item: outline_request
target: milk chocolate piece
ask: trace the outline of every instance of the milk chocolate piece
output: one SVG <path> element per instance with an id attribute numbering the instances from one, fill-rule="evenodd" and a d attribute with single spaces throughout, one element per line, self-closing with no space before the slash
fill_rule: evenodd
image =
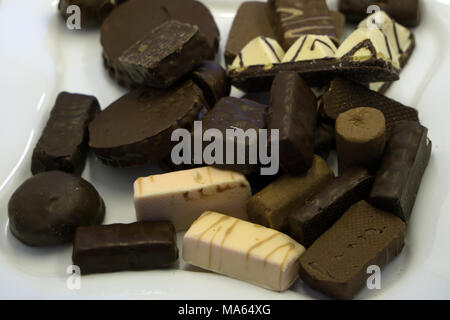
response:
<path id="1" fill-rule="evenodd" d="M 268 120 L 268 127 L 270 130 L 275 129 L 279 129 L 279 145 L 280 165 L 286 173 L 293 175 L 300 175 L 307 171 L 311 166 L 313 160 L 315 135 L 317 114 L 317 99 L 311 90 L 300 76 L 294 72 L 283 72 L 276 76 L 272 86 Z"/>
<path id="2" fill-rule="evenodd" d="M 298 262 L 305 249 L 288 236 L 277 231 L 218 213 L 207 211 L 194 222 L 183 238 L 183 259 L 187 262 L 199 267 L 232 277 L 241 280 L 275 291 L 285 291 L 298 279 Z"/>
<path id="3" fill-rule="evenodd" d="M 339 11 L 345 14 L 346 18 L 351 22 L 358 22 L 365 18 L 367 14 L 367 10 L 369 6 L 374 5 L 378 6 L 383 11 L 387 12 L 390 16 L 401 24 L 410 27 L 414 27 L 420 24 L 420 11 L 419 0 L 340 0 L 339 5 Z"/>
<path id="4" fill-rule="evenodd" d="M 33 152 L 31 170 L 33 174 L 46 171 L 55 170 L 59 170 L 80 175 L 84 167 L 88 149 L 88 125 L 100 111 L 100 107 L 96 98 L 91 96 L 61 92 L 58 96 L 49 118 L 40 138 Z"/>
<path id="5" fill-rule="evenodd" d="M 386 97 L 361 85 L 339 77 L 337 77 L 331 82 L 329 91 L 323 97 L 323 102 L 319 110 L 320 116 L 331 124 L 334 124 L 339 114 L 354 108 L 363 106 L 377 109 L 383 112 L 386 122 L 386 133 L 389 138 L 393 125 L 397 122 L 401 120 L 419 121 L 417 110 L 413 109 Z"/>
<path id="6" fill-rule="evenodd" d="M 40 173 L 25 181 L 13 194 L 8 205 L 9 226 L 13 235 L 22 242 L 31 246 L 44 246 L 64 244 L 72 240 L 77 227 L 102 223 L 105 213 L 104 202 L 96 190 L 90 183 L 83 179 L 61 171 L 49 171 Z"/>
<path id="7" fill-rule="evenodd" d="M 334 22 L 331 16 L 325 0 L 269 0 L 268 5 L 270 9 L 270 15 L 275 27 L 276 33 L 284 49 L 287 50 L 301 35 L 308 34 L 326 35 L 338 43 Z"/>
<path id="8" fill-rule="evenodd" d="M 336 31 L 337 39 L 340 40 L 343 34 L 344 28 L 346 21 L 345 15 L 338 11 L 334 11 L 330 10 L 330 15 L 332 19 Z"/>
<path id="9" fill-rule="evenodd" d="M 168 267 L 174 263 L 178 257 L 178 250 L 176 242 L 176 233 L 172 223 L 165 221 L 158 222 L 140 222 L 129 224 L 117 224 L 97 226 L 81 227 L 77 229 L 75 234 L 72 259 L 74 264 L 78 266 L 82 275 L 97 273 L 104 273 L 131 270 L 148 270 Z"/>
<path id="10" fill-rule="evenodd" d="M 218 129 L 223 133 L 223 137 L 227 137 L 226 132 L 227 129 L 241 129 L 245 132 L 249 129 L 253 129 L 257 130 L 267 128 L 267 108 L 266 106 L 250 100 L 231 97 L 224 97 L 202 118 L 202 128 L 203 132 L 209 129 Z M 258 163 L 250 163 L 248 148 L 252 147 L 251 143 L 258 145 L 258 140 L 250 142 L 249 139 L 245 139 L 245 144 L 240 144 L 237 138 L 233 142 L 235 151 L 233 164 L 226 164 L 227 155 L 226 150 L 226 141 L 223 141 L 224 145 L 224 155 L 223 164 L 214 163 L 209 165 L 216 167 L 238 172 L 244 174 L 250 174 L 260 167 Z M 238 154 L 241 147 L 245 149 L 245 164 L 238 164 Z M 209 145 L 209 142 L 204 144 Z"/>
<path id="11" fill-rule="evenodd" d="M 171 86 L 175 82 L 199 65 L 201 61 L 208 58 L 208 43 L 206 38 L 200 32 L 198 27 L 180 22 L 175 20 L 169 20 L 153 30 L 126 50 L 119 58 L 120 61 L 134 83 L 160 88 L 166 88 Z"/>
<path id="12" fill-rule="evenodd" d="M 58 9 L 65 21 L 76 12 L 71 10 L 70 6 L 78 6 L 80 10 L 81 17 L 80 18 L 81 28 L 90 28 L 99 27 L 108 14 L 114 9 L 117 4 L 112 0 L 60 0 L 58 5 Z"/>
<path id="13" fill-rule="evenodd" d="M 386 123 L 383 113 L 378 109 L 363 107 L 351 109 L 340 114 L 336 121 L 336 141 L 339 165 L 339 173 L 346 168 L 359 167 L 367 168 L 370 172 L 375 172 L 378 168 L 380 160 L 383 154 L 386 142 Z"/>
<path id="14" fill-rule="evenodd" d="M 423 175 L 428 164 L 431 155 L 432 145 L 431 141 L 427 138 L 428 129 L 415 122 L 407 121 L 401 121 L 394 126 L 391 137 L 387 144 L 385 153 L 382 160 L 381 166 L 377 174 L 370 196 L 370 203 L 381 209 L 392 213 L 398 216 L 406 222 L 408 222 L 413 208 Z"/>
<path id="15" fill-rule="evenodd" d="M 283 231 L 287 230 L 288 224 L 288 215 L 305 204 L 306 200 L 324 188 L 334 177 L 333 173 L 324 160 L 316 155 L 313 161 L 312 166 L 303 176 L 293 176 L 285 175 L 272 183 L 249 199 L 247 207 L 247 212 L 251 221 L 274 229 Z"/>
<path id="16" fill-rule="evenodd" d="M 335 299 L 352 299 L 366 283 L 371 274 L 367 274 L 368 267 L 372 265 L 383 267 L 399 254 L 404 246 L 405 232 L 406 226 L 398 217 L 370 206 L 366 201 L 360 201 L 349 209 L 336 223 L 318 239 L 314 243 L 300 258 L 300 278 L 311 287 Z"/>
<path id="17" fill-rule="evenodd" d="M 105 20 L 102 25 L 101 32 L 101 42 L 103 49 L 103 53 L 104 63 L 111 76 L 122 85 L 128 87 L 136 87 L 138 84 L 134 82 L 119 60 L 119 58 L 125 51 L 160 25 L 169 20 L 175 20 L 199 27 L 199 33 L 207 39 L 208 47 L 205 53 L 207 58 L 205 59 L 214 59 L 218 49 L 219 37 L 219 31 L 215 23 L 213 16 L 207 7 L 199 1 L 189 0 L 134 0 L 128 1 L 116 8 Z"/>
<path id="18" fill-rule="evenodd" d="M 90 146 L 96 154 L 105 164 L 117 167 L 125 167 L 146 164 L 152 161 L 162 159 L 169 155 L 175 143 L 170 140 L 173 130 L 180 128 L 190 130 L 200 111 L 207 106 L 201 91 L 190 79 L 169 89 L 153 89 L 142 87 L 134 90 L 120 98 L 103 111 L 89 126 L 90 138 Z"/>
<path id="19" fill-rule="evenodd" d="M 191 77 L 196 84 L 202 89 L 206 100 L 211 109 L 222 97 L 229 96 L 231 88 L 226 72 L 221 66 L 213 61 L 202 61 L 198 67 L 193 71 Z"/>
<path id="20" fill-rule="evenodd" d="M 324 232 L 334 224 L 351 205 L 363 199 L 367 199 L 374 179 L 374 177 L 365 169 L 355 167 L 346 170 L 332 182 L 328 184 L 306 202 L 304 206 L 292 212 L 288 217 L 290 234 L 294 239 L 306 247 L 308 247 Z"/>
<path id="21" fill-rule="evenodd" d="M 267 4 L 263 2 L 252 1 L 248 1 L 242 3 L 239 7 L 234 18 L 228 37 L 225 49 L 225 60 L 227 65 L 231 65 L 236 57 L 245 45 L 255 38 L 261 36 L 272 38 L 275 38 L 274 31 L 267 14 Z"/>

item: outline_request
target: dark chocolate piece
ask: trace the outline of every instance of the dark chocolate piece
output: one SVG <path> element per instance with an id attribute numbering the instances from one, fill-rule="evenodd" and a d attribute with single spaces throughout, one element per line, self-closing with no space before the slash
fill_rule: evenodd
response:
<path id="1" fill-rule="evenodd" d="M 404 246 L 405 232 L 406 226 L 400 219 L 391 214 L 377 209 L 371 206 L 365 201 L 360 201 L 354 205 L 327 231 L 300 257 L 300 278 L 311 287 L 335 299 L 352 299 L 366 283 L 371 274 L 367 273 L 369 266 L 374 265 L 381 268 L 399 254 Z"/>
<path id="2" fill-rule="evenodd" d="M 324 232 L 334 224 L 351 205 L 363 199 L 367 199 L 373 182 L 374 178 L 366 169 L 358 168 L 350 168 L 345 171 L 331 183 L 326 186 L 314 196 L 308 200 L 304 206 L 289 215 L 290 234 L 293 238 L 306 247 L 308 247 Z"/>
<path id="3" fill-rule="evenodd" d="M 317 100 L 314 94 L 304 81 L 296 72 L 282 72 L 276 76 L 272 86 L 268 120 L 268 127 L 270 130 L 275 129 L 279 129 L 279 151 L 280 165 L 286 173 L 293 175 L 300 175 L 307 171 L 311 166 L 313 158 L 317 113 Z"/>
<path id="4" fill-rule="evenodd" d="M 263 2 L 252 1 L 242 2 L 237 11 L 228 37 L 225 49 L 225 60 L 227 65 L 232 64 L 235 58 L 246 44 L 258 36 L 263 36 L 271 38 L 275 38 L 275 34 L 267 14 L 267 4 Z"/>
<path id="5" fill-rule="evenodd" d="M 234 98 L 235 97 L 224 97 L 202 118 L 202 126 L 203 132 L 209 129 L 217 129 L 221 131 L 224 137 L 227 137 L 226 132 L 227 129 L 241 129 L 245 132 L 249 129 L 253 129 L 257 130 L 267 128 L 267 124 L 266 120 L 267 114 L 267 107 L 251 100 Z M 224 145 L 224 164 L 211 164 L 216 167 L 239 172 L 243 174 L 249 174 L 257 170 L 260 164 L 251 164 L 248 151 L 250 147 L 249 139 L 245 140 L 245 164 L 238 164 L 238 159 L 239 147 L 237 139 L 234 139 L 234 164 L 225 164 L 227 158 L 226 145 L 226 141 L 223 141 Z M 258 144 L 258 140 L 253 142 Z"/>
<path id="6" fill-rule="evenodd" d="M 305 34 L 327 35 L 338 43 L 334 22 L 331 16 L 325 0 L 269 0 L 268 5 L 270 9 L 270 15 L 275 27 L 276 33 L 281 42 L 282 47 L 286 50 L 301 36 Z"/>
<path id="7" fill-rule="evenodd" d="M 108 14 L 114 9 L 117 4 L 111 0 L 60 0 L 58 5 L 58 9 L 63 17 L 66 21 L 74 12 L 70 10 L 70 6 L 76 5 L 80 8 L 81 17 L 80 18 L 81 28 L 90 28 L 99 27 Z"/>
<path id="8" fill-rule="evenodd" d="M 229 96 L 231 88 L 226 72 L 221 66 L 213 61 L 203 61 L 192 73 L 191 77 L 194 82 L 202 89 L 206 100 L 211 108 L 219 101 L 222 97 Z"/>
<path id="9" fill-rule="evenodd" d="M 22 242 L 31 246 L 43 246 L 64 244 L 72 240 L 77 227 L 99 224 L 103 221 L 105 210 L 104 203 L 96 190 L 90 183 L 83 179 L 61 171 L 49 171 L 40 173 L 25 181 L 13 194 L 8 205 L 9 226 L 13 235 Z"/>
<path id="10" fill-rule="evenodd" d="M 393 125 L 397 122 L 401 120 L 419 121 L 417 110 L 413 109 L 386 97 L 361 85 L 339 77 L 337 77 L 331 82 L 329 91 L 323 96 L 321 108 L 319 110 L 320 116 L 330 124 L 334 124 L 339 114 L 354 108 L 363 106 L 377 109 L 383 112 L 386 122 L 386 128 L 387 136 L 390 136 Z"/>
<path id="11" fill-rule="evenodd" d="M 374 5 L 378 6 L 383 11 L 387 12 L 390 16 L 401 24 L 410 27 L 414 27 L 420 24 L 420 11 L 419 0 L 340 0 L 339 5 L 339 11 L 345 14 L 346 18 L 351 22 L 358 22 L 366 17 L 369 6 Z"/>
<path id="12" fill-rule="evenodd" d="M 334 136 L 330 131 L 324 124 L 318 124 L 320 125 L 316 128 L 315 139 L 314 153 L 320 156 L 324 159 L 328 158 L 331 151 L 334 147 L 335 143 Z"/>
<path id="13" fill-rule="evenodd" d="M 88 125 L 100 111 L 100 107 L 96 98 L 91 96 L 61 92 L 58 96 L 47 123 L 37 144 L 33 152 L 31 170 L 33 174 L 46 171 L 55 170 L 59 170 L 80 175 L 84 167 L 88 149 Z"/>
<path id="14" fill-rule="evenodd" d="M 335 27 L 337 39 L 339 41 L 341 38 L 343 34 L 344 28 L 346 21 L 345 15 L 338 11 L 334 11 L 330 10 L 330 15 L 332 19 L 333 23 Z"/>
<path id="15" fill-rule="evenodd" d="M 170 222 L 162 221 L 160 222 L 138 222 L 130 224 L 116 224 L 99 226 L 81 227 L 76 230 L 74 241 L 73 254 L 73 264 L 79 266 L 81 274 L 105 273 L 129 270 L 147 270 L 168 267 L 174 263 L 178 257 L 178 250 L 176 242 L 176 234 L 174 226 Z"/>
<path id="16" fill-rule="evenodd" d="M 333 180 L 334 176 L 326 161 L 315 154 L 313 161 L 312 166 L 304 175 L 296 176 L 284 175 L 250 198 L 247 205 L 248 216 L 252 222 L 263 225 L 267 227 L 282 231 L 287 231 L 288 227 L 288 215 L 303 206 L 308 199 L 321 190 Z"/>
<path id="17" fill-rule="evenodd" d="M 103 111 L 89 126 L 90 138 L 89 145 L 100 159 L 106 164 L 117 167 L 125 167 L 146 164 L 154 160 L 162 159 L 169 155 L 175 143 L 171 141 L 172 131 L 180 127 L 190 130 L 200 111 L 207 106 L 201 91 L 190 79 L 169 89 L 153 89 L 142 87 L 134 90 L 120 98 Z"/>
<path id="18" fill-rule="evenodd" d="M 206 39 L 199 31 L 198 27 L 187 24 L 174 20 L 169 20 L 153 30 L 126 50 L 119 58 L 120 61 L 134 83 L 159 88 L 166 88 L 171 86 L 175 82 L 187 74 L 200 64 L 201 61 L 208 58 L 208 44 Z"/>
<path id="19" fill-rule="evenodd" d="M 336 140 L 339 168 L 340 173 L 346 168 L 357 167 L 362 167 L 374 172 L 378 169 L 379 163 L 383 154 L 386 142 L 386 122 L 383 113 L 378 109 L 363 107 L 351 109 L 340 114 L 336 121 Z"/>
<path id="20" fill-rule="evenodd" d="M 102 25 L 101 32 L 101 43 L 103 47 L 103 53 L 104 63 L 111 76 L 124 86 L 133 87 L 137 85 L 131 78 L 122 65 L 119 60 L 122 53 L 154 29 L 169 20 L 178 20 L 180 22 L 198 26 L 201 34 L 207 39 L 208 47 L 206 55 L 208 59 L 214 59 L 218 49 L 219 39 L 219 31 L 212 15 L 208 8 L 200 2 L 192 0 L 135 0 L 128 1 L 118 7 L 107 17 Z"/>
<path id="21" fill-rule="evenodd" d="M 383 210 L 393 213 L 408 222 L 414 205 L 424 172 L 428 164 L 431 155 L 432 145 L 431 141 L 427 137 L 428 129 L 415 122 L 405 121 L 401 121 L 394 126 L 391 137 L 387 144 L 385 153 L 379 170 L 377 174 L 370 196 L 370 200 L 371 204 Z"/>

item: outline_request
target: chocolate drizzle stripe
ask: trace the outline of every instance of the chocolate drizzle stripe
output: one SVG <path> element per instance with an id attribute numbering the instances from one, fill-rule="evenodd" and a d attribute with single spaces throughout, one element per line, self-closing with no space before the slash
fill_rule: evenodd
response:
<path id="1" fill-rule="evenodd" d="M 240 67 L 242 67 L 243 69 L 244 65 L 241 51 L 239 54 L 239 63 Z"/>
<path id="2" fill-rule="evenodd" d="M 335 29 L 335 27 L 330 25 L 331 26 L 307 26 L 294 29 L 290 30 L 289 31 L 285 33 L 285 35 L 287 34 L 294 35 L 299 33 L 302 34 L 302 32 L 309 30 L 327 29 Z"/>
<path id="3" fill-rule="evenodd" d="M 266 44 L 271 50 L 277 59 L 279 63 L 280 61 L 281 63 L 281 60 L 273 47 L 270 43 L 266 38 L 267 37 L 262 37 L 263 40 Z"/>
<path id="4" fill-rule="evenodd" d="M 315 50 L 315 43 L 318 42 L 324 45 L 330 49 L 333 53 L 334 55 L 335 51 L 329 44 L 324 41 L 320 39 L 315 39 L 312 44 L 310 50 Z"/>
<path id="5" fill-rule="evenodd" d="M 285 255 L 281 265 L 280 264 L 279 279 L 279 287 L 281 287 L 282 278 L 282 274 L 283 268 L 290 253 L 295 248 L 294 244 L 291 243 L 291 244 Z"/>
<path id="6" fill-rule="evenodd" d="M 224 244 L 227 238 L 228 238 L 232 231 L 239 222 L 241 220 L 237 219 L 233 222 L 233 223 L 225 232 L 225 234 L 222 240 L 221 244 L 221 248 L 222 250 L 224 245 Z M 219 263 L 218 270 L 221 270 L 222 264 L 222 251 L 221 249 L 221 253 Z"/>
<path id="7" fill-rule="evenodd" d="M 370 39 L 365 39 L 365 40 L 359 43 L 343 56 L 343 57 L 347 57 L 352 56 L 358 51 L 361 49 L 365 48 L 368 49 L 373 56 L 376 56 L 376 51 Z"/>
<path id="8" fill-rule="evenodd" d="M 289 242 L 286 243 L 281 245 L 273 249 L 264 259 L 264 267 L 265 267 L 270 257 L 278 251 L 283 248 L 287 246 L 291 246 L 293 245 Z"/>
<path id="9" fill-rule="evenodd" d="M 253 250 L 259 247 L 265 243 L 271 240 L 280 234 L 279 232 L 275 232 L 277 233 L 273 234 L 267 238 L 257 243 L 250 247 L 248 251 L 247 250 L 246 259 L 246 264 L 248 268 L 248 260 L 250 255 Z"/>
<path id="10" fill-rule="evenodd" d="M 213 228 L 218 225 L 222 222 L 230 218 L 231 217 L 225 216 L 219 219 L 214 223 L 211 225 L 200 234 L 198 238 L 198 242 L 197 243 L 199 244 L 202 237 L 209 231 Z"/>
<path id="11" fill-rule="evenodd" d="M 319 16 L 317 17 L 311 17 L 298 20 L 297 20 L 290 22 L 285 22 L 284 25 L 287 26 L 294 24 L 299 24 L 310 21 L 321 20 L 332 20 L 332 18 L 328 16 Z"/>
<path id="12" fill-rule="evenodd" d="M 209 248 L 208 266 L 209 269 L 211 266 L 212 254 L 212 250 L 213 242 L 216 236 L 218 235 L 222 228 L 222 226 L 219 226 L 216 231 L 212 238 L 210 239 Z"/>
<path id="13" fill-rule="evenodd" d="M 291 60 L 291 62 L 294 62 L 297 58 L 301 51 L 308 37 L 308 35 L 306 35 L 303 40 L 301 44 L 297 50 L 294 56 Z"/>
<path id="14" fill-rule="evenodd" d="M 396 42 L 397 48 L 398 48 L 398 52 L 401 54 L 403 54 L 403 51 L 400 45 L 399 39 L 398 35 L 397 26 L 396 22 L 393 19 L 393 29 Z"/>
<path id="15" fill-rule="evenodd" d="M 392 60 L 393 58 L 391 50 L 389 43 L 388 38 L 384 32 L 383 33 L 383 37 L 384 35 L 385 42 L 389 55 L 390 59 Z"/>

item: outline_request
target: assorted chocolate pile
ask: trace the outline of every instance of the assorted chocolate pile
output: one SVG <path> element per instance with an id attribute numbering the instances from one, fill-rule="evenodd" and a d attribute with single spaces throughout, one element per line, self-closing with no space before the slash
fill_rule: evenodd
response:
<path id="1" fill-rule="evenodd" d="M 371 1 L 383 10 L 376 16 L 366 16 L 366 0 L 340 0 L 340 12 L 329 11 L 325 0 L 269 0 L 265 2 L 243 2 L 236 13 L 224 52 L 226 69 L 215 62 L 220 35 L 212 15 L 206 6 L 196 0 L 134 0 L 113 2 L 104 0 L 60 0 L 59 10 L 66 19 L 68 6 L 77 5 L 81 8 L 83 28 L 101 26 L 101 42 L 105 67 L 116 81 L 131 90 L 102 111 L 95 97 L 64 92 L 60 93 L 32 156 L 32 176 L 13 193 L 8 206 L 10 231 L 18 239 L 29 246 L 47 246 L 73 242 L 73 263 L 79 266 L 82 274 L 175 267 L 178 254 L 176 231 L 185 231 L 181 255 L 187 263 L 277 291 L 285 291 L 300 277 L 306 284 L 335 299 L 352 299 L 368 281 L 367 268 L 372 265 L 382 267 L 396 257 L 405 245 L 405 236 L 420 184 L 431 155 L 432 146 L 427 129 L 420 123 L 417 110 L 382 95 L 398 78 L 416 46 L 412 31 L 401 25 L 416 26 L 420 18 L 417 0 Z M 195 137 L 194 123 L 197 119 L 202 121 L 202 133 L 211 128 L 224 134 L 230 129 L 265 129 L 279 132 L 279 174 L 265 177 L 257 171 L 264 163 L 250 163 L 249 156 L 243 155 L 245 163 L 174 163 L 170 156 L 175 143 L 170 138 L 175 129 L 185 129 L 190 139 Z M 168 173 L 138 178 L 134 184 L 135 223 L 104 225 L 105 204 L 95 188 L 81 176 L 89 149 L 107 166 L 124 167 L 149 164 L 157 160 Z M 341 40 L 346 17 L 350 21 L 362 21 L 346 39 Z M 333 149 L 338 154 L 338 176 L 334 174 L 326 160 Z M 243 98 L 229 96 L 231 84 L 248 92 Z M 240 154 L 224 154 L 227 159 L 237 160 Z"/>

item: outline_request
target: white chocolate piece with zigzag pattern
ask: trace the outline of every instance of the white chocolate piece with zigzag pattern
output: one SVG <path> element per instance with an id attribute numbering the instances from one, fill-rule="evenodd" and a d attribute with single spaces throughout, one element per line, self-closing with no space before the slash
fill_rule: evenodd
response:
<path id="1" fill-rule="evenodd" d="M 306 249 L 288 236 L 278 231 L 215 212 L 204 212 L 192 225 L 185 235 L 183 242 L 183 259 L 187 262 L 199 267 L 238 279 L 272 290 L 281 291 L 287 290 L 295 281 L 298 277 L 299 259 Z"/>

